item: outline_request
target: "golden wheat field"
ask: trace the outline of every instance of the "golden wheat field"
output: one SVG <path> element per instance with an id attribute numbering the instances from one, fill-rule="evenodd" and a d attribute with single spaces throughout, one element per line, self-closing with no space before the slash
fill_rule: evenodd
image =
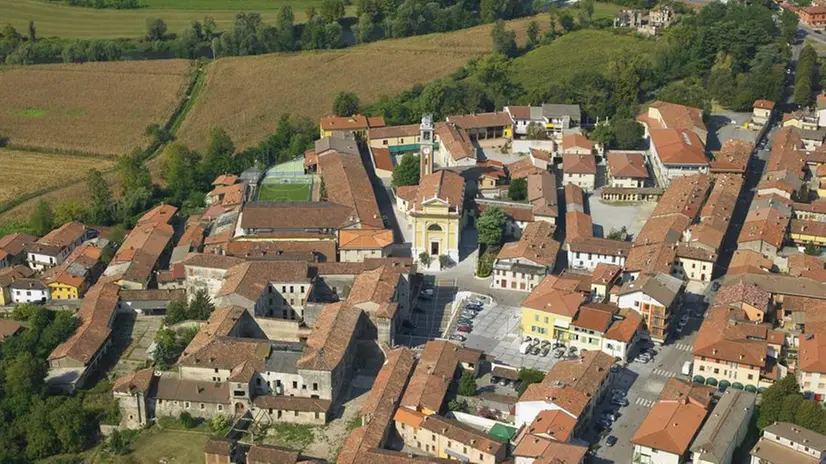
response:
<path id="1" fill-rule="evenodd" d="M 51 187 L 84 177 L 89 169 L 94 168 L 101 170 L 107 169 L 113 166 L 113 161 L 98 158 L 57 155 L 5 149 L 0 149 L 0 163 L 7 181 L 0 185 L 0 205 L 20 196 Z"/>
<path id="2" fill-rule="evenodd" d="M 192 63 L 185 60 L 159 60 L 157 61 L 109 62 L 0 68 L 0 131 L 12 145 L 42 148 L 46 151 L 70 150 L 109 155 L 117 155 L 146 144 L 145 127 L 152 123 L 163 124 L 171 116 L 185 90 Z"/>
<path id="3" fill-rule="evenodd" d="M 287 113 L 316 119 L 330 112 L 334 96 L 341 91 L 355 92 L 363 104 L 370 104 L 383 95 L 392 95 L 404 89 L 442 77 L 458 69 L 470 59 L 490 51 L 492 44 L 490 36 L 491 24 L 466 30 L 378 42 L 342 50 L 220 59 L 209 66 L 205 86 L 177 134 L 179 139 L 193 148 L 204 148 L 210 127 L 220 126 L 226 129 L 239 149 L 256 144 L 275 129 L 281 115 Z M 523 37 L 530 17 L 512 22 L 507 27 L 518 32 L 518 37 Z"/>

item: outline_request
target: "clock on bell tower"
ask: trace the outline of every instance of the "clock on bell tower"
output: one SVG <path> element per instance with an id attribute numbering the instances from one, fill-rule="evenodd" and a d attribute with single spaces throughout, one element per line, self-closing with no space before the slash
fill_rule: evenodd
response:
<path id="1" fill-rule="evenodd" d="M 426 114 L 422 116 L 420 128 L 420 138 L 419 142 L 420 146 L 420 179 L 425 176 L 433 173 L 434 139 L 434 128 L 431 114 Z"/>

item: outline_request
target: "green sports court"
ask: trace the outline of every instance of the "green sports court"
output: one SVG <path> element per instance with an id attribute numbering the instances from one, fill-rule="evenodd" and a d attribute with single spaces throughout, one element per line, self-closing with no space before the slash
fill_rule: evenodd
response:
<path id="1" fill-rule="evenodd" d="M 297 159 L 275 165 L 266 171 L 264 178 L 258 188 L 258 201 L 293 202 L 305 202 L 312 201 L 314 176 L 305 174 L 303 160 Z"/>

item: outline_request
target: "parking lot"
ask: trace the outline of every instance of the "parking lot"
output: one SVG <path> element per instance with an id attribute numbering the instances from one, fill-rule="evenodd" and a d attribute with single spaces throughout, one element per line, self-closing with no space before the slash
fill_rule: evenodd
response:
<path id="1" fill-rule="evenodd" d="M 534 368 L 545 371 L 549 370 L 556 361 L 550 354 L 545 357 L 540 355 L 520 354 L 519 349 L 522 339 L 520 332 L 520 311 L 518 307 L 496 305 L 486 305 L 473 322 L 473 330 L 467 335 L 467 339 L 464 345 L 469 348 L 481 349 L 501 363 L 520 368 Z"/>

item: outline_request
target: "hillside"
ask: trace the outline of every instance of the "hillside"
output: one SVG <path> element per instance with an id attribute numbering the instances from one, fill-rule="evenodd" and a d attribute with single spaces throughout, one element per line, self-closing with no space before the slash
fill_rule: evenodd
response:
<path id="1" fill-rule="evenodd" d="M 227 130 L 238 148 L 243 148 L 257 143 L 274 130 L 281 115 L 285 113 L 310 117 L 314 120 L 329 112 L 335 95 L 342 91 L 356 92 L 364 105 L 371 103 L 383 95 L 391 95 L 415 85 L 445 76 L 458 69 L 470 59 L 489 52 L 492 46 L 490 35 L 491 24 L 465 30 L 378 42 L 341 50 L 280 54 L 222 59 L 209 65 L 205 88 L 184 122 L 178 134 L 180 140 L 194 148 L 204 148 L 209 128 L 219 126 Z M 508 27 L 518 32 L 518 40 L 522 42 L 531 17 L 510 22 Z"/>

